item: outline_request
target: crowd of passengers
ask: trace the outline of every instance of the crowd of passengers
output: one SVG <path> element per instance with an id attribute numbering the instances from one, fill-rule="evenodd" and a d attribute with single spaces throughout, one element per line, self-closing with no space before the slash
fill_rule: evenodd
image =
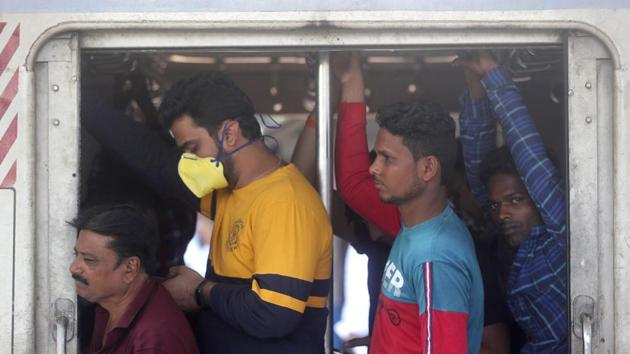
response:
<path id="1" fill-rule="evenodd" d="M 174 84 L 164 96 L 158 111 L 151 104 L 143 77 L 136 74 L 126 98 L 105 103 L 100 92 L 85 87 L 82 100 L 82 124 L 102 147 L 89 176 L 84 204 L 72 225 L 79 231 L 70 268 L 83 309 L 79 329 L 82 353 L 324 353 L 331 271 L 333 233 L 347 236 L 342 222 L 331 221 L 315 188 L 316 119 L 308 117 L 290 164 L 266 147 L 251 99 L 222 72 L 206 72 Z M 516 85 L 488 50 L 454 62 L 463 72 L 468 88 L 461 97 L 460 136 L 456 139 L 455 122 L 438 103 L 425 101 L 387 104 L 375 116 L 379 127 L 373 150 L 368 150 L 364 78 L 359 53 L 337 54 L 333 68 L 341 90 L 335 146 L 336 197 L 348 207 L 353 244 L 369 256 L 370 336 L 346 342 L 346 350 L 355 345 L 369 345 L 369 353 L 568 353 L 566 254 L 566 207 L 563 187 L 555 166 L 550 160 Z M 194 231 L 197 212 L 214 220 L 205 278 L 182 264 L 182 255 Z M 142 112 L 141 119 L 133 119 L 123 112 L 131 99 Z M 506 145 L 497 148 L 497 125 L 501 127 Z"/>

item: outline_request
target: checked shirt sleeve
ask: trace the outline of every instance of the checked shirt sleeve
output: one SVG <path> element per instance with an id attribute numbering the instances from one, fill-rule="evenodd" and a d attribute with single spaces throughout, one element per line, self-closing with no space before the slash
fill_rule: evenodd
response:
<path id="1" fill-rule="evenodd" d="M 563 187 L 556 169 L 546 154 L 542 140 L 534 125 L 527 108 L 523 104 L 520 92 L 504 68 L 496 67 L 481 80 L 492 106 L 503 129 L 506 141 L 521 178 L 539 210 L 547 229 L 557 233 L 564 231 L 566 214 Z"/>
<path id="2" fill-rule="evenodd" d="M 496 127 L 494 118 L 491 111 L 490 102 L 486 96 L 480 99 L 474 100 L 467 91 L 460 99 L 462 110 L 460 116 L 460 121 L 461 131 L 460 138 L 462 145 L 466 173 L 469 185 L 474 196 L 477 202 L 484 212 L 487 213 L 487 209 L 488 200 L 486 188 L 481 182 L 480 177 L 480 166 L 482 161 L 486 154 L 496 148 Z"/>

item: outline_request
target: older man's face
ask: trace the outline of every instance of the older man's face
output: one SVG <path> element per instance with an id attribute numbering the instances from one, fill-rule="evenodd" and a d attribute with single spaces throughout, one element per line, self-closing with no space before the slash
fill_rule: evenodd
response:
<path id="1" fill-rule="evenodd" d="M 108 247 L 111 237 L 103 235 L 87 230 L 81 230 L 77 239 L 75 247 L 75 257 L 69 269 L 75 281 L 76 289 L 79 296 L 90 302 L 97 303 L 101 303 L 112 297 L 119 295 L 128 286 L 123 279 L 125 273 L 124 268 L 124 262 L 118 262 L 118 258 L 115 252 Z"/>

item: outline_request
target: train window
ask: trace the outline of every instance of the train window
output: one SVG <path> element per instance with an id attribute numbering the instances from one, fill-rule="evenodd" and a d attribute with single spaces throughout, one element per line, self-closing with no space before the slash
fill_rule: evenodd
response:
<path id="1" fill-rule="evenodd" d="M 137 50 L 100 50 L 88 49 L 81 53 L 81 73 L 83 90 L 96 90 L 104 100 L 133 119 L 162 135 L 166 144 L 172 144 L 158 120 L 156 110 L 164 94 L 175 81 L 206 71 L 221 71 L 231 77 L 250 97 L 256 107 L 267 145 L 286 161 L 291 161 L 306 118 L 316 108 L 318 51 L 303 51 Z M 133 201 L 147 206 L 158 216 L 165 249 L 160 254 L 162 267 L 183 262 L 187 242 L 192 239 L 185 260 L 201 272 L 205 271 L 209 223 L 205 219 L 198 221 L 196 211 L 186 212 L 180 203 L 172 198 L 161 198 L 118 160 L 116 155 L 101 147 L 84 129 L 81 136 L 80 189 L 82 206 L 107 201 Z M 458 56 L 469 55 L 482 46 L 471 47 L 403 48 L 362 48 L 361 61 L 365 79 L 365 96 L 368 112 L 368 140 L 371 147 L 377 128 L 373 113 L 388 102 L 429 100 L 441 103 L 457 122 L 461 111 L 459 98 L 467 87 L 462 70 L 452 64 Z M 529 46 L 490 47 L 497 61 L 508 70 L 519 89 L 551 158 L 565 183 L 567 178 L 567 152 L 566 51 L 559 45 L 527 45 Z M 368 316 L 369 302 L 367 262 L 363 245 L 356 244 L 356 234 L 335 238 L 333 293 L 334 347 L 340 347 L 343 341 L 352 337 L 369 335 Z M 338 102 L 339 87 L 333 83 L 330 103 L 333 113 Z M 384 263 L 391 240 L 380 238 L 380 242 Z M 355 222 L 344 217 L 333 216 L 334 224 Z M 355 232 L 347 226 L 336 226 L 338 234 Z M 317 148 L 314 139 L 309 149 L 313 155 Z M 497 134 L 497 145 L 503 144 L 502 134 Z M 370 271 L 370 276 L 380 278 L 380 272 Z M 84 340 L 90 333 L 80 333 Z M 83 314 L 83 323 L 90 323 Z M 343 209 L 332 207 L 335 213 Z"/>

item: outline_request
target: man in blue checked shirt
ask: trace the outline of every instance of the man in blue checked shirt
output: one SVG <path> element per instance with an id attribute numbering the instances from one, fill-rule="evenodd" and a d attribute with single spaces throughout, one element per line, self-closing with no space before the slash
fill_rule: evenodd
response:
<path id="1" fill-rule="evenodd" d="M 563 187 L 556 169 L 546 154 L 542 141 L 526 108 L 523 104 L 521 94 L 507 72 L 499 66 L 489 52 L 483 51 L 468 59 L 458 58 L 454 64 L 464 67 L 469 92 L 462 97 L 462 110 L 460 118 L 462 144 L 468 181 L 476 199 L 500 231 L 501 236 L 514 251 L 515 255 L 505 282 L 508 304 L 514 318 L 527 337 L 521 353 L 566 353 L 568 349 L 567 299 L 566 288 L 566 207 Z M 506 147 L 496 149 L 496 121 L 501 125 L 506 141 Z"/>

